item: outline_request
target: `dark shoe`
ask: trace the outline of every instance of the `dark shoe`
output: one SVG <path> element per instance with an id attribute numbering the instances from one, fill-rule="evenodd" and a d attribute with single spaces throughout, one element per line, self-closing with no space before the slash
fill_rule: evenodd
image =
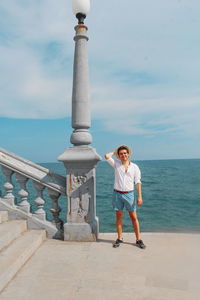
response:
<path id="1" fill-rule="evenodd" d="M 136 243 L 137 246 L 142 249 L 145 249 L 146 247 L 143 242 L 142 240 L 137 240 Z"/>
<path id="2" fill-rule="evenodd" d="M 122 242 L 123 244 L 123 240 L 117 239 L 113 245 L 114 248 L 119 247 Z"/>

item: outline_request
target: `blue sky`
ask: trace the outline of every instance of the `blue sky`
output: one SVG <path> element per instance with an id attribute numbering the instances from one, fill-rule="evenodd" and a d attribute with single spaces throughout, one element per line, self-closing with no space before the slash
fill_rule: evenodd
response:
<path id="1" fill-rule="evenodd" d="M 199 16 L 200 2 L 196 0 L 170 0 L 166 1 L 154 0 L 129 0 L 123 1 L 91 0 L 91 10 L 85 22 L 89 28 L 89 41 L 88 45 L 90 70 L 93 145 L 101 155 L 112 150 L 119 144 L 128 144 L 134 148 L 134 159 L 142 159 L 200 158 L 200 42 L 199 35 L 200 21 Z M 47 162 L 56 161 L 58 156 L 70 145 L 71 123 L 70 119 L 71 111 L 72 71 L 74 45 L 73 38 L 76 22 L 71 9 L 71 0 L 9 0 L 0 0 L 0 126 L 1 147 L 35 162 Z"/>

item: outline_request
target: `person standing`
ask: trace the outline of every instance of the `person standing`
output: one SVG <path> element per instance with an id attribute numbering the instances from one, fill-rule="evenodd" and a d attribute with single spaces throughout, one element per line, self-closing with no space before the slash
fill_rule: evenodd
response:
<path id="1" fill-rule="evenodd" d="M 139 222 L 137 217 L 136 208 L 136 201 L 134 198 L 134 187 L 136 186 L 138 196 L 137 201 L 137 205 L 140 206 L 143 204 L 142 196 L 141 179 L 141 173 L 139 168 L 136 164 L 132 163 L 129 159 L 131 155 L 131 150 L 127 145 L 123 145 L 118 147 L 116 151 L 105 154 L 105 158 L 110 165 L 114 168 L 115 172 L 114 190 L 113 194 L 113 198 L 112 205 L 113 203 L 113 208 L 116 212 L 116 226 L 118 237 L 112 247 L 119 247 L 120 244 L 123 243 L 122 232 L 122 226 L 123 212 L 124 206 L 129 213 L 132 223 L 136 238 L 136 245 L 142 249 L 146 248 L 140 236 L 140 229 Z M 119 159 L 115 160 L 112 157 L 114 155 Z"/>

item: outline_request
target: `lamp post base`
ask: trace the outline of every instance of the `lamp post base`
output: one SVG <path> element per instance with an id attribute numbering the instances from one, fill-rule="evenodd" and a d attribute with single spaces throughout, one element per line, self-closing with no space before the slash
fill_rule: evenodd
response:
<path id="1" fill-rule="evenodd" d="M 58 160 L 63 162 L 67 171 L 67 188 L 66 193 L 68 197 L 68 205 L 67 222 L 64 226 L 64 239 L 71 241 L 96 241 L 97 237 L 98 237 L 99 227 L 98 217 L 96 215 L 96 182 L 95 167 L 97 163 L 101 160 L 101 157 L 96 153 L 95 149 L 89 146 L 74 146 L 76 147 L 71 147 L 65 150 L 63 154 L 59 156 Z"/>
<path id="2" fill-rule="evenodd" d="M 89 223 L 76 223 L 70 224 L 72 223 L 67 223 L 65 224 L 64 225 L 64 240 L 67 241 L 87 242 L 91 242 L 96 241 L 96 236 L 93 232 L 92 234 L 92 229 Z"/>

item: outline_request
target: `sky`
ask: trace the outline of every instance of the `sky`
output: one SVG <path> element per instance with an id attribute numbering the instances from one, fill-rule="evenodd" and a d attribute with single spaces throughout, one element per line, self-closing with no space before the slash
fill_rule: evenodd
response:
<path id="1" fill-rule="evenodd" d="M 200 19 L 200 2 L 196 0 L 125 0 L 91 0 L 91 10 L 86 19 L 85 23 L 88 27 L 89 40 L 88 45 L 92 126 L 90 130 L 93 137 L 92 145 L 101 156 L 115 149 L 118 145 L 127 144 L 133 148 L 134 160 L 200 158 L 200 41 L 199 37 Z M 72 76 L 74 48 L 74 27 L 77 22 L 72 12 L 70 0 L 0 0 L 0 147 L 35 162 L 56 162 L 58 157 L 70 145 L 71 125 L 71 108 Z"/>

